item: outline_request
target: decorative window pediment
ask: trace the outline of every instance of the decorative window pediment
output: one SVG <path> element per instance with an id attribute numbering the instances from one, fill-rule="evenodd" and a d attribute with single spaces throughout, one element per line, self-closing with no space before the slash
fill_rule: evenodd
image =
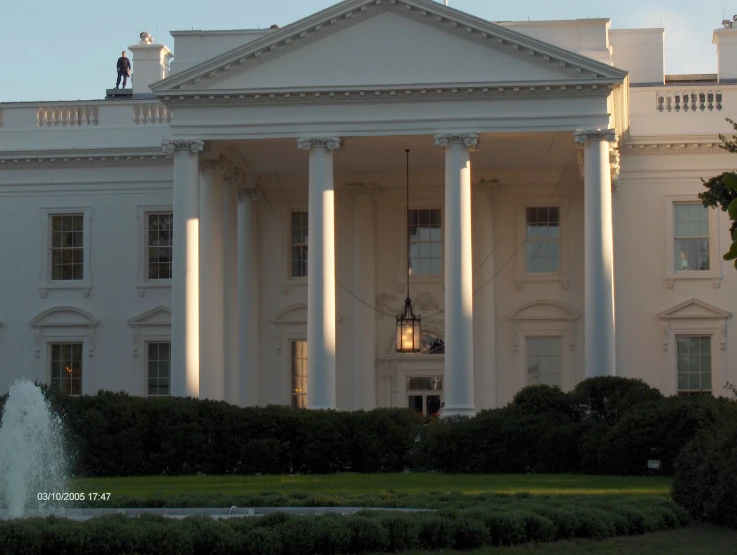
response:
<path id="1" fill-rule="evenodd" d="M 580 314 L 576 309 L 555 301 L 536 301 L 525 304 L 509 316 L 509 319 L 514 321 L 529 320 L 552 321 L 574 321 L 580 319 Z"/>
<path id="2" fill-rule="evenodd" d="M 732 314 L 698 299 L 692 298 L 677 305 L 658 314 L 659 318 L 664 320 L 677 319 L 728 319 Z"/>
<path id="3" fill-rule="evenodd" d="M 31 320 L 30 325 L 34 328 L 65 326 L 72 327 L 96 327 L 99 323 L 92 315 L 85 311 L 74 307 L 65 306 L 67 307 L 54 307 L 41 312 Z"/>
<path id="4" fill-rule="evenodd" d="M 131 326 L 171 326 L 171 309 L 167 306 L 161 305 L 144 312 L 135 317 L 128 320 L 128 324 Z"/>
<path id="5" fill-rule="evenodd" d="M 272 320 L 273 324 L 280 327 L 292 325 L 306 325 L 308 312 L 307 307 L 307 303 L 299 303 L 297 304 L 291 305 L 279 311 Z M 342 322 L 342 317 L 336 313 L 336 323 Z"/>

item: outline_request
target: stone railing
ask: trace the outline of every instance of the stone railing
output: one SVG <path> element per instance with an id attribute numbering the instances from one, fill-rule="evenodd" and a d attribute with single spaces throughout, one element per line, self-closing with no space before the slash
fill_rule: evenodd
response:
<path id="1" fill-rule="evenodd" d="M 99 117 L 99 107 L 95 106 L 61 106 L 38 107 L 36 117 L 38 127 L 69 127 L 94 126 L 98 125 Z"/>
<path id="2" fill-rule="evenodd" d="M 659 112 L 674 112 L 678 113 L 699 112 L 710 112 L 722 110 L 722 93 L 719 91 L 668 91 L 656 93 L 656 107 Z"/>
<path id="3" fill-rule="evenodd" d="M 168 124 L 171 120 L 171 110 L 167 107 L 161 104 L 138 104 L 133 106 L 133 121 L 137 124 Z"/>

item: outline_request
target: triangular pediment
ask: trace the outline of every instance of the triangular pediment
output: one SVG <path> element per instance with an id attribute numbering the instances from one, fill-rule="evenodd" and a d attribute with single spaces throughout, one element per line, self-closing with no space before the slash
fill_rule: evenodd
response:
<path id="1" fill-rule="evenodd" d="M 128 323 L 132 326 L 171 326 L 171 309 L 167 306 L 161 305 L 144 312 L 137 316 L 129 319 Z"/>
<path id="2" fill-rule="evenodd" d="M 731 313 L 709 304 L 696 298 L 693 298 L 676 305 L 658 314 L 659 318 L 664 319 L 725 319 L 730 317 Z"/>
<path id="3" fill-rule="evenodd" d="M 559 302 L 553 301 L 535 301 L 523 305 L 509 316 L 509 320 L 540 320 L 555 321 L 578 320 L 581 314 L 574 308 Z"/>
<path id="4" fill-rule="evenodd" d="M 308 311 L 307 303 L 299 303 L 297 304 L 291 305 L 279 311 L 272 319 L 272 323 L 278 326 L 284 325 L 305 324 L 307 323 Z M 338 314 L 336 312 L 336 322 L 340 322 L 343 318 Z"/>
<path id="5" fill-rule="evenodd" d="M 78 327 L 94 327 L 98 325 L 98 321 L 89 313 L 75 307 L 64 306 L 51 308 L 43 311 L 37 315 L 31 320 L 30 325 L 35 328 L 44 327 L 69 326 Z"/>
<path id="6" fill-rule="evenodd" d="M 408 87 L 414 85 L 433 87 L 487 84 L 497 86 L 517 84 L 530 86 L 571 82 L 611 84 L 622 82 L 626 72 L 451 8 L 432 0 L 347 0 L 334 6 L 152 85 L 152 89 L 157 96 L 199 94 L 203 92 L 254 92 L 313 91 L 341 89 Z"/>

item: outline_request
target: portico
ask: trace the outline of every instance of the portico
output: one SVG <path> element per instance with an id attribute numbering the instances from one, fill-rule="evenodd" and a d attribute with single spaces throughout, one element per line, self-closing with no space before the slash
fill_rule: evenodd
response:
<path id="1" fill-rule="evenodd" d="M 610 148 L 616 148 L 616 134 L 626 133 L 619 91 L 626 81 L 625 72 L 424 0 L 385 3 L 354 0 L 333 7 L 151 86 L 156 96 L 176 113 L 164 149 L 174 156 L 174 265 L 172 304 L 172 383 L 175 394 L 224 399 L 244 405 L 288 402 L 286 382 L 305 383 L 307 408 L 371 409 L 377 406 L 406 406 L 409 376 L 436 376 L 442 359 L 443 415 L 466 414 L 500 404 L 527 382 L 515 375 L 512 383 L 499 369 L 515 366 L 512 345 L 517 308 L 528 302 L 559 301 L 584 313 L 584 327 L 573 330 L 570 347 L 585 338 L 585 361 L 570 366 L 571 380 L 588 375 L 616 375 Z M 429 331 L 444 343 L 444 352 L 436 357 L 394 354 L 386 345 L 393 332 L 388 316 L 399 311 L 406 267 L 425 250 L 440 248 L 437 261 L 412 273 L 411 285 Z M 528 207 L 564 206 L 558 213 L 560 267 L 531 272 L 527 240 L 540 225 L 525 220 Z M 410 216 L 422 218 L 437 209 L 442 239 L 408 252 L 408 230 L 432 230 L 433 223 L 410 225 Z M 412 149 L 411 206 L 400 199 L 403 148 Z M 295 365 L 294 341 L 306 341 L 306 366 Z M 296 238 L 293 214 L 308 214 L 305 230 Z M 431 51 L 445 60 L 442 65 L 422 63 Z M 379 23 L 386 39 L 377 44 L 373 30 Z M 289 372 L 278 357 L 294 359 Z M 303 264 L 310 272 L 293 271 L 292 264 Z M 535 321 L 558 321 L 542 315 Z"/>

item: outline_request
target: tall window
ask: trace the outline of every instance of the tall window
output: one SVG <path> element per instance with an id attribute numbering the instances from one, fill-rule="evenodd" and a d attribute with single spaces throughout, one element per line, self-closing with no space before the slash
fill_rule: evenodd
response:
<path id="1" fill-rule="evenodd" d="M 172 279 L 172 266 L 173 212 L 164 212 L 162 213 L 147 213 L 146 217 L 147 223 L 146 246 L 146 275 L 148 280 Z"/>
<path id="2" fill-rule="evenodd" d="M 291 385 L 292 407 L 297 408 L 306 408 L 307 404 L 307 341 L 301 340 L 297 341 L 292 341 L 290 346 L 291 354 Z"/>
<path id="3" fill-rule="evenodd" d="M 82 395 L 82 355 L 83 343 L 54 343 L 49 344 L 50 352 L 50 364 L 51 386 L 64 393 L 72 395 Z"/>
<path id="4" fill-rule="evenodd" d="M 688 394 L 702 392 L 711 392 L 712 388 L 711 359 L 711 336 L 676 336 L 677 354 L 678 394 Z"/>
<path id="5" fill-rule="evenodd" d="M 562 383 L 561 344 L 561 337 L 528 337 L 526 341 L 527 353 L 527 369 L 528 385 L 541 385 L 539 384 L 561 387 Z"/>
<path id="6" fill-rule="evenodd" d="M 166 396 L 170 395 L 171 378 L 171 346 L 170 342 L 151 342 L 146 344 L 147 358 L 147 390 L 148 396 Z"/>
<path id="7" fill-rule="evenodd" d="M 408 211 L 408 227 L 409 249 L 408 253 L 409 271 L 411 275 L 440 275 L 442 267 L 442 242 L 441 209 L 413 209 Z"/>
<path id="8" fill-rule="evenodd" d="M 83 221 L 84 215 L 80 214 L 65 214 L 51 215 L 51 273 L 51 281 L 61 281 L 82 280 L 84 271 Z"/>
<path id="9" fill-rule="evenodd" d="M 291 217 L 291 277 L 307 277 L 308 267 L 307 268 L 308 254 L 308 212 L 292 212 Z"/>
<path id="10" fill-rule="evenodd" d="M 526 207 L 526 274 L 560 274 L 561 268 L 560 207 Z"/>
<path id="11" fill-rule="evenodd" d="M 427 415 L 434 415 L 439 411 L 442 405 L 443 378 L 439 376 L 433 376 L 431 377 L 407 377 L 407 391 L 408 407 L 419 413 Z"/>
<path id="12" fill-rule="evenodd" d="M 699 203 L 674 203 L 674 213 L 674 259 L 676 272 L 689 271 L 706 271 L 710 270 L 709 249 L 709 209 Z"/>

